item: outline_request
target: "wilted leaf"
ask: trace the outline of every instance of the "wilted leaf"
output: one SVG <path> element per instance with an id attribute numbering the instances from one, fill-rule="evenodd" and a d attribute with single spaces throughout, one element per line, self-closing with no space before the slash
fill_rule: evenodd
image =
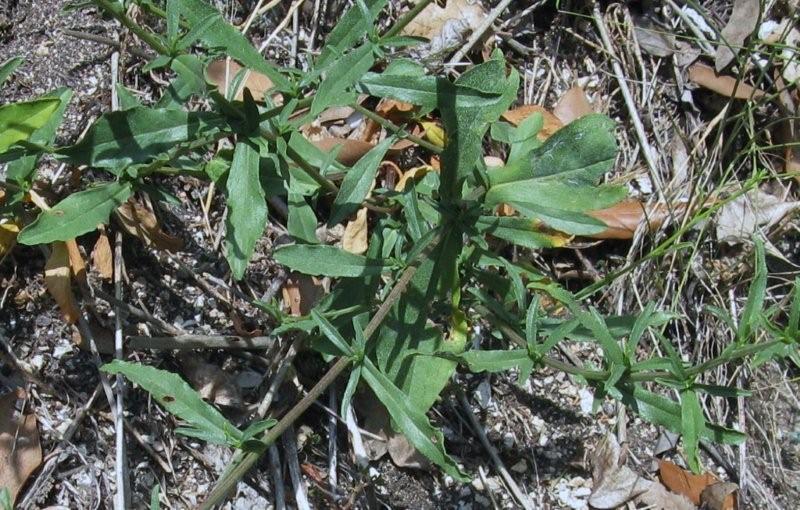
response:
<path id="1" fill-rule="evenodd" d="M 515 126 L 518 126 L 533 113 L 537 112 L 542 114 L 544 123 L 542 129 L 537 133 L 537 137 L 540 141 L 544 141 L 561 128 L 563 124 L 559 118 L 545 108 L 537 105 L 525 105 L 505 112 L 501 117 Z"/>
<path id="2" fill-rule="evenodd" d="M 183 246 L 183 241 L 179 238 L 163 232 L 155 215 L 151 210 L 137 200 L 129 199 L 126 203 L 122 204 L 116 211 L 117 217 L 120 221 L 121 226 L 130 234 L 140 239 L 146 246 L 168 251 L 173 252 L 179 251 Z"/>
<path id="3" fill-rule="evenodd" d="M 365 207 L 358 210 L 355 218 L 347 223 L 342 240 L 342 248 L 346 251 L 356 254 L 362 254 L 366 252 L 368 248 L 368 233 L 367 208 Z"/>
<path id="4" fill-rule="evenodd" d="M 735 0 L 731 15 L 726 25 L 721 32 L 721 44 L 718 45 L 715 57 L 715 68 L 718 73 L 729 64 L 739 52 L 743 45 L 745 40 L 756 28 L 760 12 L 760 4 L 759 0 Z"/>
<path id="5" fill-rule="evenodd" d="M 726 97 L 734 97 L 738 99 L 758 99 L 766 95 L 764 92 L 736 79 L 730 76 L 716 74 L 713 68 L 701 63 L 696 63 L 689 67 L 689 80 L 701 86 Z"/>
<path id="6" fill-rule="evenodd" d="M 683 496 L 668 492 L 662 484 L 642 478 L 629 468 L 621 464 L 621 449 L 614 435 L 609 433 L 596 448 L 591 460 L 594 483 L 594 487 L 588 502 L 592 507 L 602 509 L 611 509 L 620 507 L 631 501 L 639 502 L 654 510 L 695 510 L 696 506 Z"/>
<path id="7" fill-rule="evenodd" d="M 71 279 L 70 258 L 65 242 L 56 242 L 51 244 L 52 250 L 50 256 L 47 261 L 45 267 L 45 284 L 48 291 L 55 300 L 60 309 L 65 321 L 69 324 L 74 324 L 78 319 L 80 315 L 80 310 L 76 302 L 71 286 Z"/>
<path id="8" fill-rule="evenodd" d="M 308 315 L 313 308 L 317 303 L 325 294 L 325 288 L 321 279 L 303 274 L 293 272 L 288 277 L 282 289 L 282 293 L 284 305 L 289 308 L 291 316 L 299 316 Z"/>
<path id="9" fill-rule="evenodd" d="M 92 260 L 94 267 L 103 278 L 110 280 L 113 276 L 113 261 L 112 250 L 108 238 L 109 237 L 102 231 L 96 242 L 92 252 Z"/>
<path id="10" fill-rule="evenodd" d="M 664 204 L 658 204 L 649 207 L 635 199 L 627 199 L 608 208 L 589 212 L 587 214 L 605 223 L 608 228 L 598 233 L 586 235 L 596 239 L 632 239 L 636 230 L 640 224 L 647 223 L 646 233 L 656 231 L 670 217 L 670 212 Z M 675 215 L 685 209 L 685 204 L 678 204 L 672 208 Z"/>
<path id="11" fill-rule="evenodd" d="M 553 110 L 553 114 L 560 120 L 564 126 L 579 118 L 594 113 L 592 108 L 584 91 L 581 87 L 576 86 L 571 88 L 566 92 L 561 97 Z"/>
<path id="12" fill-rule="evenodd" d="M 42 454 L 36 416 L 33 412 L 22 415 L 17 411 L 17 402 L 25 397 L 24 391 L 18 389 L 0 397 L 0 487 L 8 490 L 10 500 L 13 505 L 18 493 L 28 478 L 40 465 L 42 461 Z"/>
<path id="13" fill-rule="evenodd" d="M 448 0 L 446 7 L 440 7 L 436 2 L 432 2 L 403 29 L 402 34 L 410 36 L 422 37 L 431 40 L 425 53 L 436 54 L 457 47 L 473 30 L 477 29 L 486 16 L 485 10 L 481 7 L 480 3 L 468 0 Z"/>
<path id="14" fill-rule="evenodd" d="M 769 194 L 759 190 L 754 190 L 736 198 L 722 207 L 717 220 L 717 239 L 733 244 L 748 240 L 757 228 L 768 228 L 774 225 L 788 214 L 800 208 L 800 201 L 787 202 L 774 195 Z"/>
<path id="15" fill-rule="evenodd" d="M 235 79 L 240 72 L 244 72 L 242 66 L 230 59 L 221 59 L 213 61 L 209 64 L 206 70 L 206 75 L 209 81 L 215 85 L 224 94 L 228 91 L 230 87 L 237 84 L 238 80 Z M 247 77 L 241 84 L 238 89 L 234 99 L 238 101 L 243 101 L 244 88 L 248 88 L 256 101 L 263 101 L 265 92 L 273 88 L 274 84 L 268 77 L 256 71 L 251 70 L 247 73 Z"/>
<path id="16" fill-rule="evenodd" d="M 661 481 L 668 489 L 677 494 L 681 494 L 691 500 L 694 504 L 699 505 L 701 501 L 701 493 L 708 487 L 720 481 L 712 474 L 707 472 L 701 475 L 696 475 L 689 471 L 683 469 L 671 462 L 663 460 L 659 460 L 659 477 Z"/>
<path id="17" fill-rule="evenodd" d="M 202 398 L 215 404 L 230 407 L 240 407 L 242 403 L 242 397 L 238 386 L 230 375 L 214 364 L 207 363 L 199 359 L 195 353 L 180 356 L 184 375 L 189 382 L 198 392 Z"/>

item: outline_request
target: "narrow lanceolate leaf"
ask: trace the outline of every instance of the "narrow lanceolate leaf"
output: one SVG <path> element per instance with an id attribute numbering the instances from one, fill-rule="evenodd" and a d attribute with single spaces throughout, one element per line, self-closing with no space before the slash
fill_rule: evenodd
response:
<path id="1" fill-rule="evenodd" d="M 239 61 L 244 65 L 269 77 L 280 91 L 287 91 L 290 87 L 290 82 L 253 47 L 242 33 L 226 22 L 219 12 L 207 2 L 203 0 L 171 0 L 176 3 L 177 10 L 189 23 L 193 27 L 203 26 L 207 28 L 196 35 L 207 46 L 215 48 L 222 48 L 227 55 Z"/>
<path id="2" fill-rule="evenodd" d="M 514 349 L 512 350 L 493 350 L 489 351 L 479 350 L 472 350 L 453 356 L 459 361 L 467 365 L 471 372 L 489 372 L 493 373 L 506 371 L 517 367 L 522 372 L 530 372 L 532 368 L 533 363 L 527 350 L 523 349 Z"/>
<path id="3" fill-rule="evenodd" d="M 323 67 L 328 65 L 339 56 L 365 36 L 371 28 L 360 10 L 358 5 L 354 2 L 350 9 L 340 18 L 326 40 L 326 44 L 316 62 L 316 67 Z M 389 0 L 364 0 L 372 19 L 383 9 Z"/>
<path id="4" fill-rule="evenodd" d="M 3 64 L 0 64 L 0 85 L 2 85 L 14 71 L 18 66 L 22 64 L 23 60 L 21 57 L 12 57 L 4 62 Z"/>
<path id="5" fill-rule="evenodd" d="M 317 276 L 346 277 L 355 277 L 379 274 L 392 268 L 380 260 L 372 259 L 359 255 L 353 254 L 332 246 L 322 245 L 298 245 L 281 246 L 274 253 L 275 260 L 293 270 L 305 274 Z"/>
<path id="6" fill-rule="evenodd" d="M 536 249 L 541 248 L 563 247 L 569 241 L 569 237 L 562 234 L 544 232 L 534 220 L 524 218 L 512 217 L 481 216 L 476 223 L 476 227 L 482 232 L 510 242 L 519 246 Z"/>
<path id="7" fill-rule="evenodd" d="M 232 425 L 222 414 L 209 404 L 178 375 L 153 367 L 117 360 L 100 367 L 106 373 L 123 375 L 149 393 L 169 412 L 188 423 L 189 427 L 183 431 L 188 435 L 202 438 L 215 443 L 235 445 L 241 440 L 242 432 Z"/>
<path id="8" fill-rule="evenodd" d="M 27 102 L 15 103 L 0 106 L 0 153 L 4 152 L 12 145 L 18 142 L 28 140 L 35 131 L 43 127 L 60 106 L 61 102 L 58 98 L 47 98 Z"/>
<path id="9" fill-rule="evenodd" d="M 259 151 L 250 141 L 240 141 L 236 146 L 228 178 L 226 184 L 229 212 L 226 223 L 227 233 L 226 237 L 227 259 L 235 279 L 242 279 L 248 263 L 253 254 L 257 240 L 261 237 L 266 223 L 268 212 L 265 199 L 265 194 L 259 179 Z"/>
<path id="10" fill-rule="evenodd" d="M 107 222 L 111 212 L 127 200 L 133 191 L 130 183 L 112 182 L 80 192 L 72 194 L 49 210 L 42 212 L 38 218 L 20 233 L 18 240 L 21 244 L 32 245 L 58 241 L 69 240 L 96 229 L 98 224 L 103 224 Z"/>
<path id="11" fill-rule="evenodd" d="M 332 213 L 328 224 L 333 225 L 341 221 L 359 208 L 366 197 L 375 179 L 379 165 L 387 151 L 394 141 L 392 136 L 382 141 L 368 152 L 348 171 L 343 180 L 339 192 L 334 201 Z"/>
<path id="12" fill-rule="evenodd" d="M 54 141 L 56 132 L 62 121 L 64 112 L 72 96 L 72 89 L 61 88 L 46 95 L 41 99 L 58 99 L 60 104 L 46 122 L 41 127 L 31 134 L 29 141 L 33 143 L 45 145 L 50 144 Z M 39 158 L 39 155 L 30 155 L 9 163 L 7 169 L 7 177 L 18 184 L 21 184 L 32 176 Z"/>
<path id="13" fill-rule="evenodd" d="M 105 168 L 118 175 L 124 167 L 131 164 L 144 163 L 182 143 L 194 140 L 211 134 L 225 124 L 225 118 L 210 112 L 189 112 L 178 110 L 137 108 L 127 110 L 107 113 L 98 119 L 83 138 L 77 144 L 58 151 L 58 155 L 74 164 Z"/>
<path id="14" fill-rule="evenodd" d="M 372 66 L 374 62 L 373 47 L 371 43 L 366 43 L 333 62 L 330 69 L 320 85 L 312 103 L 311 110 L 311 115 L 317 115 L 330 105 L 336 104 L 343 92 L 353 86 Z"/>
<path id="15" fill-rule="evenodd" d="M 369 359 L 365 359 L 362 375 L 380 401 L 385 405 L 394 423 L 416 449 L 454 478 L 463 481 L 469 480 L 455 462 L 445 451 L 443 434 L 431 425 L 426 415 L 411 404 L 408 396 L 394 385 Z"/>

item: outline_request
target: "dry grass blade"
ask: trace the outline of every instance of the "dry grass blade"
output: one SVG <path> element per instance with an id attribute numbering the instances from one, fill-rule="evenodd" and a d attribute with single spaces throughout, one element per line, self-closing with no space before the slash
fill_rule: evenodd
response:
<path id="1" fill-rule="evenodd" d="M 737 80 L 733 77 L 724 75 L 717 75 L 713 68 L 701 63 L 696 63 L 689 67 L 689 72 L 688 77 L 690 81 L 707 89 L 727 97 L 731 97 L 739 99 L 758 99 L 766 96 L 763 91 L 745 83 Z"/>
<path id="2" fill-rule="evenodd" d="M 16 409 L 17 402 L 25 397 L 24 392 L 20 389 L 6 394 L 0 397 L 0 487 L 8 490 L 12 506 L 20 490 L 28 478 L 42 464 L 42 452 L 40 444 L 37 420 L 35 414 L 20 414 Z"/>
<path id="3" fill-rule="evenodd" d="M 52 249 L 51 253 L 46 263 L 44 271 L 44 280 L 48 291 L 57 303 L 65 320 L 68 324 L 72 324 L 76 323 L 80 316 L 80 310 L 78 306 L 71 287 L 71 278 L 70 257 L 66 244 L 62 242 L 56 242 L 51 245 Z"/>

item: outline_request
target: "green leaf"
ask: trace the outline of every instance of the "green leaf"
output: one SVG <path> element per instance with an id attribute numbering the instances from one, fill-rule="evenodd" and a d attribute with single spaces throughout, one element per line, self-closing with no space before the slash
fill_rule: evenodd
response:
<path id="1" fill-rule="evenodd" d="M 475 225 L 479 232 L 503 239 L 517 245 L 533 249 L 561 247 L 566 240 L 560 237 L 542 232 L 536 221 L 524 218 L 513 217 L 481 216 Z"/>
<path id="2" fill-rule="evenodd" d="M 371 149 L 346 173 L 332 207 L 332 212 L 327 225 L 335 225 L 351 214 L 361 206 L 369 191 L 375 179 L 379 165 L 387 151 L 394 141 L 394 137 L 388 137 Z"/>
<path id="3" fill-rule="evenodd" d="M 432 427 L 425 414 L 409 403 L 408 396 L 394 385 L 391 380 L 379 371 L 371 361 L 366 358 L 362 375 L 380 401 L 384 404 L 397 427 L 417 450 L 455 479 L 466 482 L 470 479 L 462 472 L 454 461 L 446 452 L 444 448 L 444 437 L 440 431 Z"/>
<path id="4" fill-rule="evenodd" d="M 694 390 L 688 389 L 681 392 L 681 426 L 683 437 L 684 449 L 688 464 L 691 470 L 696 473 L 701 473 L 700 459 L 698 455 L 700 435 L 701 430 L 704 428 L 705 420 L 697 395 Z"/>
<path id="5" fill-rule="evenodd" d="M 56 132 L 62 121 L 65 110 L 72 96 L 72 90 L 65 88 L 60 88 L 42 97 L 42 99 L 49 98 L 54 98 L 60 101 L 59 105 L 47 120 L 45 124 L 32 133 L 29 139 L 30 142 L 43 145 L 48 145 L 52 144 L 56 136 Z M 21 185 L 32 179 L 39 159 L 39 155 L 31 155 L 19 159 L 8 164 L 7 169 L 7 176 L 9 180 Z"/>
<path id="6" fill-rule="evenodd" d="M 129 110 L 106 113 L 95 122 L 81 141 L 70 147 L 56 151 L 65 159 L 73 164 L 104 168 L 119 176 L 123 167 L 136 163 L 144 163 L 184 142 L 195 140 L 213 133 L 226 124 L 225 118 L 211 112 L 191 112 L 163 109 L 135 108 Z"/>
<path id="7" fill-rule="evenodd" d="M 132 192 L 131 184 L 126 182 L 111 182 L 70 195 L 49 210 L 41 213 L 37 219 L 22 230 L 17 239 L 19 243 L 27 245 L 43 244 L 55 241 L 65 241 L 95 230 L 98 224 L 107 223 L 111 212 L 127 200 Z"/>
<path id="8" fill-rule="evenodd" d="M 253 254 L 257 240 L 262 236 L 266 224 L 268 212 L 264 192 L 261 186 L 259 175 L 259 150 L 250 140 L 242 140 L 236 145 L 230 170 L 226 183 L 229 213 L 226 222 L 226 256 L 232 273 L 237 280 L 243 277 L 248 263 Z"/>
<path id="9" fill-rule="evenodd" d="M 182 433 L 205 439 L 214 443 L 233 446 L 241 441 L 242 433 L 227 420 L 222 414 L 209 404 L 178 375 L 167 371 L 144 365 L 115 360 L 99 368 L 104 372 L 112 374 L 121 374 L 152 395 L 167 411 L 188 423 L 189 427 L 182 429 Z"/>
<path id="10" fill-rule="evenodd" d="M 365 36 L 371 28 L 358 5 L 353 4 L 336 23 L 333 29 L 328 36 L 324 47 L 316 61 L 316 68 L 326 67 Z M 388 0 L 364 0 L 372 19 L 376 17 L 388 2 Z"/>
<path id="11" fill-rule="evenodd" d="M 150 504 L 149 506 L 150 510 L 160 510 L 160 485 L 156 484 L 152 489 L 150 495 Z"/>
<path id="12" fill-rule="evenodd" d="M 444 354 L 445 357 L 451 357 L 466 365 L 470 371 L 475 373 L 484 372 L 497 373 L 517 368 L 522 372 L 530 372 L 532 368 L 533 364 L 528 352 L 524 349 L 514 349 L 512 350 L 470 350 L 460 354 L 454 355 Z"/>
<path id="13" fill-rule="evenodd" d="M 311 108 L 311 115 L 318 115 L 326 108 L 331 105 L 336 104 L 344 91 L 352 87 L 374 64 L 374 49 L 372 43 L 366 43 L 334 61 L 318 89 L 314 97 Z"/>
<path id="14" fill-rule="evenodd" d="M 22 57 L 17 56 L 10 58 L 0 65 L 0 85 L 2 85 L 8 78 L 23 62 L 24 61 Z"/>
<path id="15" fill-rule="evenodd" d="M 285 92 L 291 90 L 291 84 L 277 68 L 267 62 L 261 54 L 252 46 L 244 35 L 228 23 L 216 9 L 203 0 L 171 0 L 176 3 L 176 8 L 192 27 L 205 27 L 201 34 L 197 34 L 200 40 L 211 48 L 221 48 L 227 56 L 234 58 L 244 65 L 267 76 L 279 91 Z"/>
<path id="16" fill-rule="evenodd" d="M 121 84 L 117 82 L 116 89 L 119 102 L 119 110 L 127 110 L 142 107 L 142 104 L 139 100 L 131 91 Z"/>
<path id="17" fill-rule="evenodd" d="M 0 153 L 4 152 L 17 142 L 26 141 L 32 136 L 34 132 L 46 125 L 51 117 L 58 109 L 61 104 L 60 98 L 48 98 L 46 99 L 39 99 L 27 102 L 13 103 L 0 106 Z"/>
<path id="18" fill-rule="evenodd" d="M 322 276 L 341 277 L 356 277 L 379 274 L 392 268 L 381 261 L 350 253 L 336 247 L 324 245 L 308 245 L 296 244 L 279 247 L 274 253 L 274 257 L 277 262 L 303 274 Z"/>
<path id="19" fill-rule="evenodd" d="M 311 309 L 311 316 L 322 334 L 326 336 L 336 348 L 340 351 L 341 355 L 352 356 L 354 351 L 333 325 L 315 309 Z"/>
<path id="20" fill-rule="evenodd" d="M 480 107 L 490 105 L 496 102 L 497 96 L 484 94 L 467 88 L 458 89 L 452 82 L 444 78 L 402 74 L 391 74 L 385 72 L 380 74 L 374 73 L 367 73 L 358 81 L 357 88 L 360 92 L 366 93 L 377 97 L 384 97 L 422 106 L 429 109 L 435 108 L 441 104 L 454 105 L 461 107 Z"/>
<path id="21" fill-rule="evenodd" d="M 754 237 L 755 253 L 755 261 L 754 265 L 755 273 L 754 277 L 749 289 L 746 303 L 739 320 L 739 325 L 736 336 L 737 343 L 744 343 L 749 339 L 762 310 L 766 291 L 767 277 L 767 270 L 765 258 L 764 242 L 757 236 Z"/>
<path id="22" fill-rule="evenodd" d="M 295 192 L 290 191 L 288 194 L 288 211 L 287 232 L 297 240 L 313 244 L 320 242 L 316 236 L 317 220 L 316 215 L 303 196 Z"/>
<path id="23" fill-rule="evenodd" d="M 170 84 L 163 94 L 157 105 L 158 108 L 167 108 L 180 110 L 182 106 L 192 95 L 204 93 L 207 89 L 204 74 L 203 64 L 196 56 L 185 54 L 178 56 L 171 61 L 170 67 L 178 75 Z"/>

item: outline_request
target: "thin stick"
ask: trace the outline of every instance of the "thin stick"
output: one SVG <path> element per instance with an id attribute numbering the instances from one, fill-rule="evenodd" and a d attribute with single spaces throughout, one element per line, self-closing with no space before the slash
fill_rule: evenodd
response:
<path id="1" fill-rule="evenodd" d="M 534 510 L 532 504 L 513 479 L 495 450 L 490 443 L 481 425 L 478 421 L 471 409 L 470 405 L 461 389 L 457 388 L 456 392 L 458 399 L 474 430 L 485 449 L 489 455 L 496 469 L 499 473 L 508 487 L 510 491 L 525 510 Z"/>
<path id="2" fill-rule="evenodd" d="M 459 63 L 478 41 L 482 38 L 484 34 L 491 26 L 504 10 L 508 7 L 512 0 L 501 0 L 498 4 L 489 14 L 472 34 L 465 44 L 458 50 L 450 60 L 448 64 L 453 65 Z"/>
<path id="3" fill-rule="evenodd" d="M 369 458 L 365 448 L 361 434 L 352 405 L 347 408 L 345 419 L 348 431 L 350 435 L 356 465 L 363 471 L 368 467 L 369 462 Z"/>
<path id="4" fill-rule="evenodd" d="M 296 438 L 296 433 L 293 425 L 290 425 L 281 437 L 292 484 L 294 488 L 295 502 L 298 510 L 311 510 L 307 495 L 307 490 L 300 471 L 297 449 Z"/>
<path id="5" fill-rule="evenodd" d="M 186 350 L 199 349 L 268 350 L 274 346 L 277 338 L 270 336 L 245 337 L 230 335 L 200 335 L 186 334 L 177 336 L 132 336 L 128 338 L 128 346 L 133 349 L 143 349 Z"/>
<path id="6" fill-rule="evenodd" d="M 282 473 L 279 451 L 276 445 L 272 444 L 268 450 L 268 455 L 269 465 L 273 481 L 273 490 L 275 498 L 275 510 L 285 510 L 286 506 L 285 502 L 284 483 Z"/>
<path id="7" fill-rule="evenodd" d="M 664 203 L 668 203 L 663 195 L 663 187 L 659 173 L 657 164 L 654 158 L 654 152 L 648 141 L 643 124 L 639 116 L 637 106 L 634 101 L 629 88 L 622 69 L 616 56 L 609 37 L 608 31 L 599 9 L 599 5 L 595 3 L 592 16 L 600 34 L 604 46 L 609 55 L 612 55 L 611 62 L 613 70 L 632 122 L 647 165 L 650 172 L 650 176 L 657 189 L 660 198 Z"/>
<path id="8" fill-rule="evenodd" d="M 334 415 L 329 415 L 328 424 L 328 435 L 329 439 L 328 446 L 328 480 L 331 493 L 336 499 L 338 492 L 338 451 L 337 447 L 338 425 L 338 417 Z M 331 386 L 329 390 L 329 399 L 328 404 L 331 409 L 337 409 L 337 396 L 335 386 Z"/>

